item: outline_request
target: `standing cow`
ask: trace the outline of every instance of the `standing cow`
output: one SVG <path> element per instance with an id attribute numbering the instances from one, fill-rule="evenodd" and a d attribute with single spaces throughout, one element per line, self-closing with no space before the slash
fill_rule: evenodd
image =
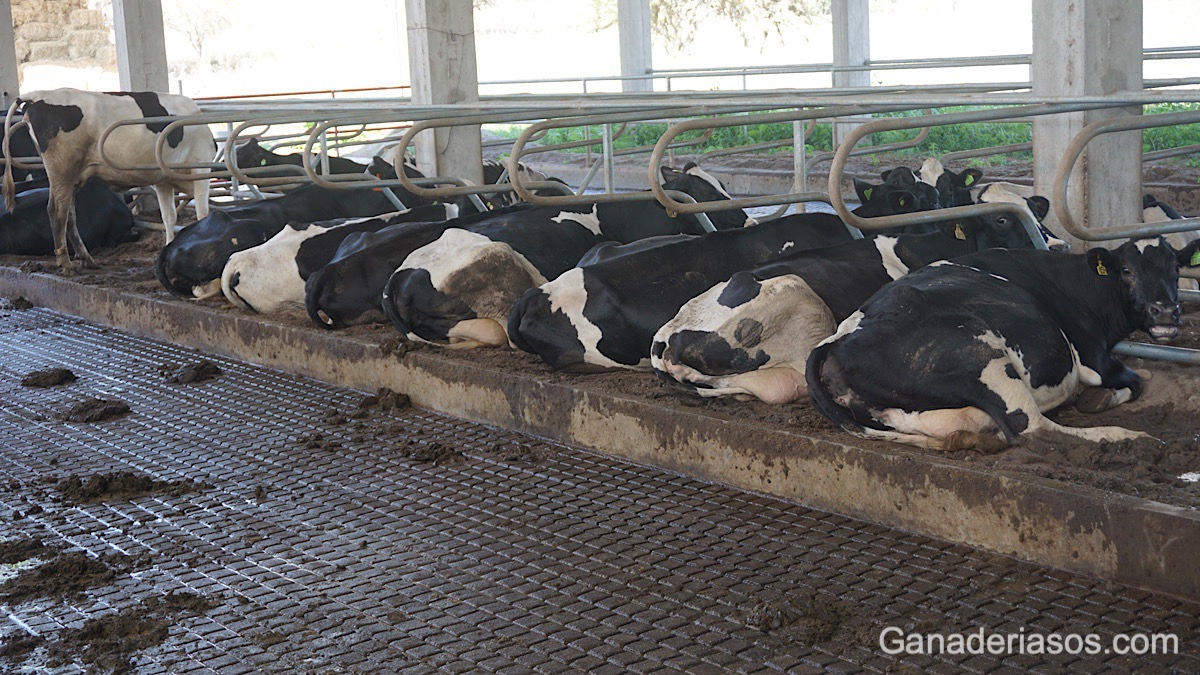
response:
<path id="1" fill-rule="evenodd" d="M 43 159 L 50 186 L 49 210 L 57 263 L 64 272 L 72 269 L 67 244 L 87 266 L 97 266 L 77 230 L 74 192 L 94 176 L 119 189 L 153 185 L 159 204 L 168 244 L 172 240 L 177 217 L 173 199 L 175 189 L 195 197 L 197 214 L 202 219 L 209 211 L 207 169 L 186 169 L 182 172 L 199 176 L 195 181 L 172 181 L 160 169 L 115 169 L 101 158 L 97 141 L 111 123 L 132 119 L 199 114 L 201 109 L 188 97 L 150 92 L 125 92 L 105 94 L 66 88 L 32 92 L 15 100 L 8 112 L 4 145 L 6 155 L 11 144 L 9 131 L 14 114 L 23 110 L 30 133 Z M 154 166 L 156 141 L 169 122 L 162 121 L 120 127 L 109 135 L 105 145 L 108 157 L 122 166 Z M 195 164 L 213 161 L 216 143 L 206 125 L 177 128 L 169 134 L 162 156 L 171 164 Z M 11 166 L 6 165 L 3 186 L 6 204 L 12 209 L 14 193 Z"/>

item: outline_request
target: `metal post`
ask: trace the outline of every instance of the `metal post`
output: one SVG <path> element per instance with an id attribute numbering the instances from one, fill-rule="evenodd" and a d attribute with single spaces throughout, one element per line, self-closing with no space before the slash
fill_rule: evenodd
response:
<path id="1" fill-rule="evenodd" d="M 412 101 L 416 104 L 474 103 L 478 101 L 478 84 L 472 0 L 406 0 L 406 9 L 410 66 L 412 77 Z M 479 185 L 483 182 L 481 161 L 482 151 L 479 125 L 435 129 L 418 138 L 416 143 L 418 168 L 428 176 L 458 176 Z"/>
<path id="2" fill-rule="evenodd" d="M 610 124 L 603 124 L 602 129 L 605 193 L 610 194 L 614 192 L 614 178 L 612 130 Z"/>
<path id="3" fill-rule="evenodd" d="M 146 91 L 169 92 L 169 86 L 162 7 L 161 0 L 113 0 L 113 18 L 116 37 L 117 59 L 120 87 L 126 91 Z"/>
<path id="4" fill-rule="evenodd" d="M 1142 91 L 1142 4 L 1118 0 L 1091 0 L 1081 3 L 1052 0 L 1035 0 L 1033 7 L 1033 92 L 1040 97 L 1108 95 Z M 1090 228 L 1115 226 L 1139 220 L 1141 200 L 1141 133 L 1129 132 L 1105 137 L 1090 145 L 1071 178 L 1070 211 L 1081 215 Z M 1086 124 L 1111 117 L 1140 114 L 1141 106 L 1036 118 L 1033 130 L 1035 189 L 1039 194 L 1050 194 L 1055 173 L 1066 148 Z M 1075 248 L 1082 242 L 1064 233 L 1055 217 L 1046 223 Z"/>
<path id="5" fill-rule="evenodd" d="M 0 91 L 3 95 L 3 105 L 6 109 L 19 93 L 19 73 L 15 50 L 14 26 L 11 11 L 11 0 L 0 0 Z"/>
<path id="6" fill-rule="evenodd" d="M 621 76 L 647 76 L 652 70 L 651 23 L 649 0 L 618 0 L 618 27 L 620 47 Z M 653 91 L 653 82 L 649 79 L 622 79 L 622 91 Z"/>
<path id="7" fill-rule="evenodd" d="M 844 67 L 867 65 L 870 59 L 869 0 L 833 0 L 831 5 L 833 38 L 833 63 L 832 84 L 834 88 L 855 87 L 870 87 L 870 70 L 837 70 Z M 833 138 L 834 148 L 852 130 L 859 125 L 850 123 L 835 123 L 833 129 Z"/>
<path id="8" fill-rule="evenodd" d="M 793 166 L 796 192 L 807 192 L 806 145 L 806 135 L 804 129 L 804 121 L 797 120 L 793 122 Z M 805 213 L 807 210 L 805 202 L 799 202 L 796 206 L 797 213 Z"/>

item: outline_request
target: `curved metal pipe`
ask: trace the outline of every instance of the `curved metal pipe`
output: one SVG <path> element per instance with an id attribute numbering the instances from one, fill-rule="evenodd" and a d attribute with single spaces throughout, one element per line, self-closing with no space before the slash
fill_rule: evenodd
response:
<path id="1" fill-rule="evenodd" d="M 1090 141 L 1102 134 L 1200 122 L 1200 111 L 1185 111 L 1181 112 L 1117 117 L 1088 124 L 1079 132 L 1068 146 L 1059 164 L 1054 178 L 1052 207 L 1057 218 L 1067 232 L 1081 240 L 1090 241 L 1104 241 L 1117 239 L 1145 237 L 1200 229 L 1200 218 L 1189 218 L 1150 224 L 1138 224 L 1121 227 L 1112 227 L 1096 230 L 1080 225 L 1071 212 L 1067 197 L 1070 175 L 1083 150 Z"/>

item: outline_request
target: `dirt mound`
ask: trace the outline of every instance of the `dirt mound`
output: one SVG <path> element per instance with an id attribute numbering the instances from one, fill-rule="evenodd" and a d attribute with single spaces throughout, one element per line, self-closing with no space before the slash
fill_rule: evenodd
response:
<path id="1" fill-rule="evenodd" d="M 299 439 L 300 445 L 306 449 L 325 450 L 339 450 L 343 447 L 341 443 L 335 440 L 326 437 L 320 433 L 313 433 Z"/>
<path id="2" fill-rule="evenodd" d="M 0 658 L 16 661 L 22 660 L 46 640 L 43 636 L 23 635 L 18 635 L 7 637 L 1 646 L 0 644 Z"/>
<path id="3" fill-rule="evenodd" d="M 58 483 L 57 490 L 66 498 L 76 503 L 95 503 L 109 501 L 125 501 L 153 494 L 178 495 L 210 489 L 210 485 L 189 480 L 167 481 L 158 481 L 146 475 L 124 471 L 102 474 L 94 474 L 85 478 L 73 475 L 69 476 Z"/>
<path id="4" fill-rule="evenodd" d="M 396 392 L 386 387 L 377 390 L 377 394 L 364 396 L 358 403 L 358 408 L 363 409 L 374 409 L 382 411 L 397 410 L 397 411 L 406 409 L 411 406 L 411 400 L 407 395 Z"/>
<path id="5" fill-rule="evenodd" d="M 22 296 L 18 296 L 18 297 L 9 301 L 7 308 L 20 311 L 28 310 L 33 308 L 34 304 Z"/>
<path id="6" fill-rule="evenodd" d="M 400 449 L 401 456 L 423 463 L 432 463 L 439 465 L 457 463 L 465 460 L 464 455 L 458 450 L 437 442 L 428 443 L 409 440 Z"/>
<path id="7" fill-rule="evenodd" d="M 408 354 L 414 352 L 421 350 L 428 346 L 424 343 L 410 341 L 403 337 L 394 337 L 383 340 L 379 344 L 380 353 L 384 356 L 391 355 L 397 358 L 402 358 Z"/>
<path id="8" fill-rule="evenodd" d="M 793 641 L 806 645 L 814 645 L 827 641 L 837 632 L 844 622 L 846 610 L 834 602 L 820 597 L 809 596 L 802 598 L 781 598 L 761 603 L 751 608 L 743 614 L 743 620 L 746 625 L 762 631 L 780 634 Z"/>
<path id="9" fill-rule="evenodd" d="M 37 539 L 21 538 L 0 543 L 0 565 L 5 565 L 18 563 L 40 555 L 51 553 L 56 553 L 56 549 L 47 546 Z"/>
<path id="10" fill-rule="evenodd" d="M 37 567 L 27 570 L 0 586 L 0 599 L 13 605 L 29 599 L 42 597 L 61 598 L 76 597 L 89 588 L 110 583 L 115 577 L 115 571 L 100 560 L 90 557 L 81 551 L 72 551 L 61 555 Z"/>
<path id="11" fill-rule="evenodd" d="M 189 593 L 173 593 L 161 598 L 153 598 L 136 607 L 88 621 L 79 629 L 64 632 L 49 648 L 50 666 L 60 667 L 77 659 L 99 672 L 126 673 L 134 669 L 131 658 L 136 652 L 159 645 L 168 637 L 173 618 L 180 615 L 204 613 L 215 606 L 209 599 Z"/>
<path id="12" fill-rule="evenodd" d="M 490 449 L 490 453 L 501 461 L 531 463 L 539 463 L 545 460 L 547 454 L 542 450 L 534 447 L 527 443 L 507 442 L 494 444 Z"/>
<path id="13" fill-rule="evenodd" d="M 22 386 L 38 388 L 43 388 L 76 382 L 77 378 L 76 375 L 68 369 L 62 368 L 52 368 L 43 370 L 35 371 L 26 374 L 21 381 Z"/>
<path id="14" fill-rule="evenodd" d="M 114 399 L 91 398 L 81 402 L 72 407 L 64 417 L 65 421 L 84 423 L 90 423 L 104 421 L 125 415 L 131 411 L 128 404 L 122 401 Z"/>
<path id="15" fill-rule="evenodd" d="M 178 366 L 173 366 L 165 363 L 159 366 L 158 371 L 170 383 L 183 384 L 200 382 L 216 378 L 222 374 L 221 369 L 215 364 L 207 360 L 202 360 L 195 363 Z"/>

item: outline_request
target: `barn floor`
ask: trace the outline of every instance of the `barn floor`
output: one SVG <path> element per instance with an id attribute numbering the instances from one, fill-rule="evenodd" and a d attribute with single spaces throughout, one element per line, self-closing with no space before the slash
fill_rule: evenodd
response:
<path id="1" fill-rule="evenodd" d="M 231 360 L 216 358 L 40 309 L 0 312 L 0 521 L 5 522 L 0 550 L 0 670 L 121 668 L 130 658 L 139 672 L 708 672 L 912 670 L 951 665 L 978 672 L 998 668 L 1097 672 L 1103 668 L 1200 671 L 1200 604 L 1058 572 L 628 463 L 415 408 L 373 403 L 361 393 Z M 910 632 L 1093 633 L 1107 637 L 1123 630 L 1177 634 L 1181 655 L 951 655 L 889 657 L 878 648 L 879 632 L 888 625 Z M 63 421 L 71 405 L 93 396 L 124 401 L 132 412 L 95 423 Z M 160 372 L 208 358 L 223 372 L 209 381 L 171 385 Z M 69 368 L 79 380 L 50 388 L 21 386 L 24 374 L 51 367 Z M 133 473 L 106 487 L 94 477 L 114 472 Z"/>

